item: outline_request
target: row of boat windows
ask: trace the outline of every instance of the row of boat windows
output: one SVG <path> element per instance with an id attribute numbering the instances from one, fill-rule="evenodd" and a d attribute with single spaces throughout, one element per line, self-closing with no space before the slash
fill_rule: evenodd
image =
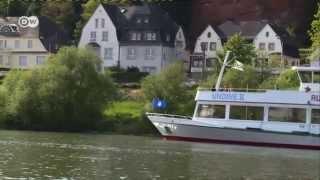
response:
<path id="1" fill-rule="evenodd" d="M 305 123 L 306 119 L 306 109 L 300 108 L 273 107 L 269 107 L 268 117 L 268 121 L 283 122 L 290 122 Z M 264 117 L 264 107 L 247 106 L 243 106 L 231 105 L 230 108 L 229 119 L 240 120 L 255 120 L 259 121 L 259 120 L 263 121 Z M 226 115 L 226 105 L 218 105 L 200 104 L 197 113 L 197 117 L 206 118 L 210 118 L 225 119 Z M 312 109 L 311 114 L 311 122 L 316 124 L 320 124 L 320 109 Z"/>

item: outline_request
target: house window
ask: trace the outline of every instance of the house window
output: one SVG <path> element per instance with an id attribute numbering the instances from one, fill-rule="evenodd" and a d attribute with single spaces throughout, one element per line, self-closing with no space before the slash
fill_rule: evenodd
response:
<path id="1" fill-rule="evenodd" d="M 44 64 L 45 58 L 45 56 L 36 56 L 36 63 L 37 65 L 41 65 Z"/>
<path id="2" fill-rule="evenodd" d="M 104 51 L 104 59 L 106 60 L 110 60 L 111 59 L 112 61 L 113 57 L 113 48 L 105 48 Z"/>
<path id="3" fill-rule="evenodd" d="M 154 53 L 155 53 L 153 48 L 146 48 L 145 57 L 146 60 L 150 60 L 153 59 L 154 55 Z"/>
<path id="4" fill-rule="evenodd" d="M 15 48 L 20 48 L 20 40 L 15 40 L 14 43 Z"/>
<path id="5" fill-rule="evenodd" d="M 152 32 L 146 32 L 145 35 L 145 40 L 151 41 L 152 40 L 156 40 L 156 33 Z"/>
<path id="6" fill-rule="evenodd" d="M 154 73 L 156 72 L 157 68 L 152 66 L 143 66 L 142 69 L 143 72 Z"/>
<path id="7" fill-rule="evenodd" d="M 131 32 L 130 35 L 130 40 L 137 40 L 137 33 L 133 32 Z"/>
<path id="8" fill-rule="evenodd" d="M 178 48 L 182 48 L 183 46 L 183 42 L 181 41 L 176 41 L 176 47 Z"/>
<path id="9" fill-rule="evenodd" d="M 135 59 L 136 57 L 136 49 L 134 48 L 128 48 L 127 56 L 129 56 L 126 58 L 131 59 Z"/>
<path id="10" fill-rule="evenodd" d="M 275 49 L 275 43 L 269 43 L 268 46 L 268 50 L 270 51 L 274 51 Z"/>
<path id="11" fill-rule="evenodd" d="M 181 39 L 182 39 L 182 33 L 180 31 L 178 34 L 178 38 Z"/>
<path id="12" fill-rule="evenodd" d="M 166 37 L 166 41 L 169 42 L 170 42 L 170 38 L 171 39 L 169 34 L 167 34 Z"/>
<path id="13" fill-rule="evenodd" d="M 0 40 L 0 48 L 2 49 L 7 47 L 7 41 L 5 40 Z"/>
<path id="14" fill-rule="evenodd" d="M 203 51 L 207 51 L 208 47 L 208 42 L 201 42 L 201 50 Z"/>
<path id="15" fill-rule="evenodd" d="M 22 67 L 26 67 L 27 65 L 27 56 L 19 56 L 19 66 Z"/>
<path id="16" fill-rule="evenodd" d="M 259 43 L 259 50 L 265 50 L 267 48 L 265 46 L 267 45 L 264 43 Z"/>
<path id="17" fill-rule="evenodd" d="M 100 19 L 95 19 L 95 28 L 98 28 L 99 20 Z"/>
<path id="18" fill-rule="evenodd" d="M 104 28 L 105 26 L 105 19 L 101 19 L 101 28 Z"/>
<path id="19" fill-rule="evenodd" d="M 0 48 L 3 49 L 4 47 L 4 40 L 0 40 Z"/>
<path id="20" fill-rule="evenodd" d="M 210 49 L 211 51 L 215 51 L 216 49 L 216 42 L 210 42 Z"/>
<path id="21" fill-rule="evenodd" d="M 103 31 L 102 34 L 102 41 L 108 41 L 108 32 L 107 31 Z"/>
<path id="22" fill-rule="evenodd" d="M 28 40 L 27 45 L 28 48 L 32 48 L 33 46 L 33 41 L 32 40 Z"/>
<path id="23" fill-rule="evenodd" d="M 0 55 L 0 65 L 3 65 L 4 61 L 3 63 L 3 55 Z"/>
<path id="24" fill-rule="evenodd" d="M 90 41 L 94 41 L 95 43 L 96 39 L 96 32 L 94 31 L 92 32 L 90 32 Z"/>
<path id="25" fill-rule="evenodd" d="M 269 37 L 269 32 L 266 32 L 266 37 Z"/>
<path id="26" fill-rule="evenodd" d="M 141 33 L 136 33 L 136 40 L 141 40 Z"/>
<path id="27" fill-rule="evenodd" d="M 210 38 L 211 38 L 211 32 L 208 32 L 207 37 Z"/>

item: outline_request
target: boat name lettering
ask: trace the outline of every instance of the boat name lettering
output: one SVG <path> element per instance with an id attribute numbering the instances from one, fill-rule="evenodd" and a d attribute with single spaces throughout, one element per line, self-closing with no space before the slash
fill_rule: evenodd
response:
<path id="1" fill-rule="evenodd" d="M 320 95 L 311 95 L 311 101 L 320 102 Z"/>
<path id="2" fill-rule="evenodd" d="M 235 101 L 244 101 L 244 94 L 238 93 L 214 93 L 213 95 L 213 99 L 216 100 L 220 100 Z"/>

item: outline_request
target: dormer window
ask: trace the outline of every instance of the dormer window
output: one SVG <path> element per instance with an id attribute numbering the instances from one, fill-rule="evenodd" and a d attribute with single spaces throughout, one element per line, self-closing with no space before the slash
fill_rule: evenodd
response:
<path id="1" fill-rule="evenodd" d="M 149 41 L 154 40 L 156 40 L 156 33 L 154 32 L 146 32 L 145 35 L 144 39 Z"/>
<path id="2" fill-rule="evenodd" d="M 137 40 L 137 33 L 133 32 L 131 32 L 130 35 L 130 40 Z"/>
<path id="3" fill-rule="evenodd" d="M 145 18 L 144 21 L 144 23 L 149 23 L 149 18 Z"/>
<path id="4" fill-rule="evenodd" d="M 136 22 L 139 23 L 141 23 L 141 18 L 137 18 Z"/>
<path id="5" fill-rule="evenodd" d="M 141 33 L 137 32 L 131 32 L 130 35 L 130 40 L 136 41 L 137 40 L 141 40 Z"/>

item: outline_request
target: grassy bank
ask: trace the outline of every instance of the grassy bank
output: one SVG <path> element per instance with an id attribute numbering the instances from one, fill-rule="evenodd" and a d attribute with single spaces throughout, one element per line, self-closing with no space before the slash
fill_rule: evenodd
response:
<path id="1" fill-rule="evenodd" d="M 110 107 L 106 108 L 103 113 L 104 119 L 101 123 L 97 129 L 101 132 L 109 132 L 123 134 L 156 134 L 156 131 L 145 115 L 144 102 L 140 101 L 130 100 L 124 100 L 122 101 L 114 102 Z"/>

